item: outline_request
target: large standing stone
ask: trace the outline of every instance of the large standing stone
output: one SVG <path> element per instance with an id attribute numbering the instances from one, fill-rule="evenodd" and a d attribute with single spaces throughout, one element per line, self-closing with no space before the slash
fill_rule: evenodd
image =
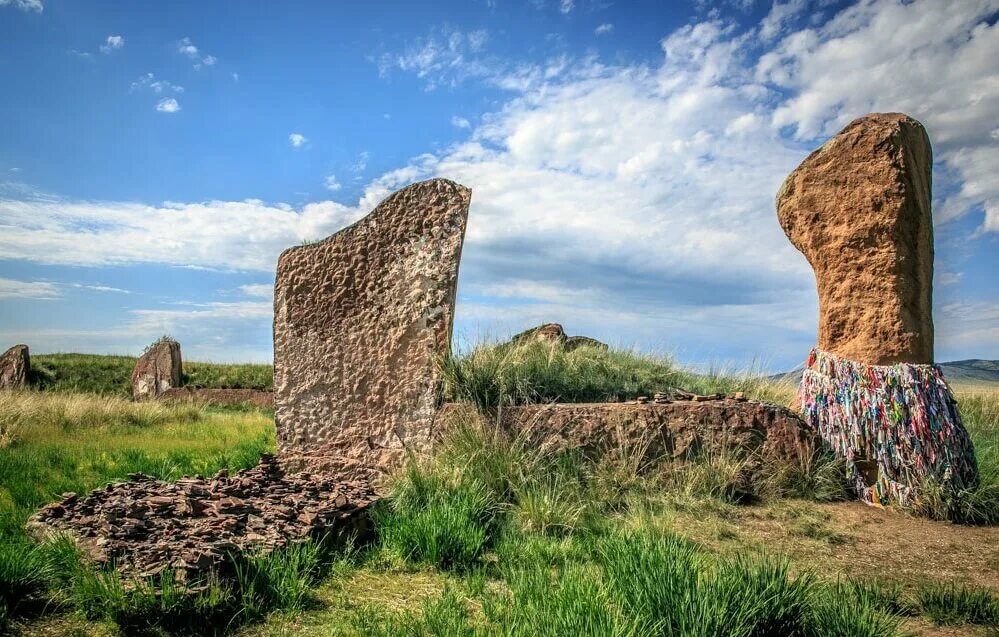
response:
<path id="1" fill-rule="evenodd" d="M 352 459 L 375 467 L 387 467 L 399 461 L 407 450 L 422 451 L 430 446 L 439 397 L 438 359 L 449 352 L 458 270 L 471 190 L 448 180 L 435 179 L 411 185 L 391 195 L 359 222 L 318 243 L 287 249 L 278 260 L 274 301 L 275 413 L 280 452 L 286 457 L 302 454 Z"/>
<path id="2" fill-rule="evenodd" d="M 976 486 L 978 477 L 974 448 L 943 375 L 933 361 L 932 286 L 933 267 L 933 238 L 931 212 L 931 147 L 926 133 L 920 123 L 903 114 L 871 114 L 856 120 L 811 155 L 785 181 L 777 195 L 777 216 L 787 235 L 814 268 L 819 298 L 818 345 L 808 358 L 797 402 L 805 417 L 832 450 L 845 460 L 847 473 L 861 499 L 873 505 L 895 504 L 915 508 L 938 508 L 956 494 Z"/>
<path id="3" fill-rule="evenodd" d="M 930 204 L 932 154 L 929 140 L 922 124 L 902 113 L 877 113 L 858 118 L 816 151 L 788 176 L 777 195 L 777 212 L 781 227 L 814 268 L 819 298 L 818 348 L 844 358 L 868 364 L 885 365 L 900 362 L 929 364 L 933 362 L 932 285 L 933 268 L 933 233 Z"/>
<path id="4" fill-rule="evenodd" d="M 167 390 L 180 386 L 182 377 L 182 362 L 180 345 L 177 341 L 166 338 L 162 338 L 152 344 L 138 360 L 132 374 L 132 388 L 133 398 L 137 400 L 154 397 Z"/>
<path id="5" fill-rule="evenodd" d="M 0 358 L 0 390 L 17 390 L 25 388 L 28 382 L 28 375 L 30 368 L 30 359 L 28 345 L 20 344 L 9 348 Z"/>

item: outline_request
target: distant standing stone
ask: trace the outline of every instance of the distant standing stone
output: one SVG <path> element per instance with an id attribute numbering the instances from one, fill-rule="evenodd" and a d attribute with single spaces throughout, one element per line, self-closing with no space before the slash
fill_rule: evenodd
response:
<path id="1" fill-rule="evenodd" d="M 274 299 L 275 415 L 279 447 L 283 460 L 300 456 L 349 458 L 372 467 L 387 468 L 403 460 L 408 449 L 417 452 L 430 449 L 441 381 L 438 359 L 449 352 L 460 255 L 472 191 L 444 178 L 412 184 L 386 198 L 365 218 L 322 241 L 285 250 L 278 260 Z"/>
<path id="2" fill-rule="evenodd" d="M 179 387 L 181 383 L 182 373 L 182 363 L 180 343 L 171 339 L 160 339 L 151 345 L 149 349 L 138 359 L 132 375 L 132 387 L 133 399 L 138 400 L 154 397 L 172 388 Z"/>
<path id="3" fill-rule="evenodd" d="M 867 364 L 888 365 L 901 362 L 924 364 L 933 363 L 932 281 L 933 269 L 933 230 L 931 216 L 931 144 L 921 123 L 901 113 L 875 113 L 856 119 L 807 158 L 786 179 L 777 195 L 777 216 L 786 234 L 815 270 L 819 299 L 818 347 L 837 356 Z"/>
<path id="4" fill-rule="evenodd" d="M 27 345 L 19 344 L 8 349 L 0 358 L 0 390 L 20 390 L 27 386 L 30 363 L 29 349 Z"/>

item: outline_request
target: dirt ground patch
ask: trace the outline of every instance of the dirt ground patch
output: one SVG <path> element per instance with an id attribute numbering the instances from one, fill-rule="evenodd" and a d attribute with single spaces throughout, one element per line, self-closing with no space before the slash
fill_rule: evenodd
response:
<path id="1" fill-rule="evenodd" d="M 845 575 L 857 578 L 892 580 L 909 586 L 928 581 L 955 581 L 999 590 L 999 527 L 964 526 L 918 518 L 853 502 L 822 504 L 800 501 L 784 501 L 768 506 L 739 506 L 706 515 L 701 511 L 678 515 L 671 525 L 678 531 L 721 551 L 750 547 L 788 554 L 800 566 L 814 570 L 824 576 Z"/>

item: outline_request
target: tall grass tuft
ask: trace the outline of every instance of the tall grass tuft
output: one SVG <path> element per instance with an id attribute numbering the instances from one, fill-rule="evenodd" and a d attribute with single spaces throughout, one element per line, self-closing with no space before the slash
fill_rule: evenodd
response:
<path id="1" fill-rule="evenodd" d="M 938 624 L 952 624 L 969 623 L 987 625 L 999 629 L 999 598 L 989 590 L 950 583 L 946 584 L 935 583 L 922 586 L 916 590 L 917 602 L 920 610 Z"/>
<path id="2" fill-rule="evenodd" d="M 294 543 L 286 547 L 266 553 L 258 553 L 233 557 L 235 585 L 240 604 L 240 612 L 244 621 L 258 619 L 271 609 L 300 610 L 308 606 L 314 599 L 313 587 L 318 578 L 322 564 L 320 544 L 313 542 Z"/>
<path id="3" fill-rule="evenodd" d="M 443 373 L 445 398 L 452 401 L 469 402 L 486 412 L 505 404 L 525 404 L 551 402 L 605 402 L 643 395 L 650 396 L 659 391 L 667 392 L 680 386 L 688 379 L 688 375 L 677 368 L 669 358 L 651 356 L 632 351 L 611 350 L 595 347 L 585 347 L 569 350 L 557 344 L 539 341 L 530 341 L 522 344 L 480 345 L 461 355 L 448 357 L 440 363 Z"/>
<path id="4" fill-rule="evenodd" d="M 497 504 L 489 489 L 482 483 L 468 476 L 446 472 L 437 467 L 412 463 L 392 487 L 390 500 L 373 513 L 383 547 L 406 560 L 429 563 L 444 569 L 466 569 L 477 563 L 494 539 Z"/>
<path id="5" fill-rule="evenodd" d="M 851 584 L 843 582 L 838 583 L 821 587 L 814 594 L 809 613 L 807 629 L 803 634 L 809 637 L 826 637 L 832 635 L 841 635 L 849 637 L 902 637 L 898 615 L 884 608 L 879 600 L 870 596 L 858 594 L 858 590 Z"/>

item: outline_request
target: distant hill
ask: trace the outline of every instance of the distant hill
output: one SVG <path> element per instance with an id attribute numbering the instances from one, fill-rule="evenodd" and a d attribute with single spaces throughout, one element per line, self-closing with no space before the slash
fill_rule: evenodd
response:
<path id="1" fill-rule="evenodd" d="M 947 381 L 972 382 L 992 382 L 999 383 L 999 360 L 969 359 L 943 363 L 939 364 Z M 800 379 L 801 370 L 787 372 L 773 375 L 769 378 L 776 380 L 786 380 L 796 384 Z"/>

